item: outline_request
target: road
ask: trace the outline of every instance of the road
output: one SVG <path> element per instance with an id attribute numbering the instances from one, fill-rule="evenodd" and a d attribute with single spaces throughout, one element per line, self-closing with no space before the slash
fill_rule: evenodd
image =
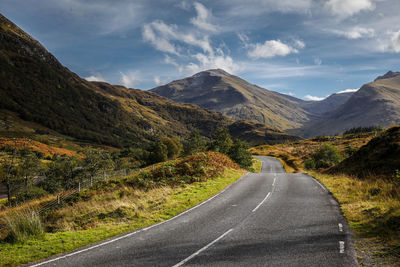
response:
<path id="1" fill-rule="evenodd" d="M 345 218 L 341 215 L 338 205 L 326 189 L 313 178 L 304 174 L 287 174 L 278 160 L 267 157 L 259 157 L 263 163 L 261 172 L 256 174 L 248 174 L 211 199 L 165 222 L 69 253 L 42 261 L 32 266 L 357 266 L 352 241 Z"/>

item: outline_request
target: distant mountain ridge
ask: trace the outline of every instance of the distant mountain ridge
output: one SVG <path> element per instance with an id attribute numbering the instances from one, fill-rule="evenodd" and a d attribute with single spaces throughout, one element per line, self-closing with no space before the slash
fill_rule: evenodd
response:
<path id="1" fill-rule="evenodd" d="M 326 134 L 331 135 L 341 133 L 351 128 L 381 125 L 385 127 L 400 123 L 400 72 L 390 71 L 383 75 L 376 78 L 374 82 L 368 83 L 355 92 L 336 93 L 320 101 L 307 101 L 265 89 L 249 83 L 242 79 L 219 69 L 204 71 L 183 79 L 174 81 L 150 90 L 156 93 L 178 102 L 191 103 L 220 112 L 237 119 L 245 119 L 259 122 L 300 136 L 307 137 Z"/>
<path id="2" fill-rule="evenodd" d="M 151 89 L 151 91 L 175 101 L 187 103 L 193 103 L 205 108 L 211 109 L 222 113 L 237 119 L 243 119 L 255 121 L 283 130 L 291 130 L 300 128 L 311 121 L 314 121 L 335 110 L 349 99 L 353 93 L 334 94 L 321 101 L 307 101 L 291 96 L 268 90 L 252 84 L 238 77 L 219 69 L 213 69 L 211 70 L 203 71 L 192 76 L 179 80 L 173 81 L 165 85 Z"/>
<path id="3" fill-rule="evenodd" d="M 236 119 L 243 119 L 256 121 L 283 130 L 299 127 L 305 122 L 309 120 L 309 112 L 301 108 L 298 103 L 289 97 L 283 95 L 257 86 L 249 83 L 238 77 L 219 69 L 214 69 L 201 72 L 189 77 L 179 80 L 151 89 L 151 91 L 178 102 L 191 103 L 226 114 Z"/>
<path id="4" fill-rule="evenodd" d="M 356 127 L 380 126 L 387 127 L 400 124 L 400 73 L 390 71 L 382 76 L 380 76 L 373 82 L 368 83 L 364 85 L 356 92 L 342 105 L 334 111 L 321 119 L 306 124 L 301 128 L 290 132 L 306 137 L 320 135 L 332 135 L 344 132 L 345 130 Z"/>

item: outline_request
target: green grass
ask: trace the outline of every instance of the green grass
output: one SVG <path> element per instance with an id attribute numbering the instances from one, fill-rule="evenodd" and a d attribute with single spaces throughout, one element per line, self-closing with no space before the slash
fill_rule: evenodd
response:
<path id="1" fill-rule="evenodd" d="M 259 173 L 261 171 L 262 163 L 259 159 L 255 158 L 253 158 L 253 163 L 252 167 L 255 173 Z"/>
<path id="2" fill-rule="evenodd" d="M 341 209 L 347 220 L 350 226 L 356 235 L 356 249 L 360 265 L 371 264 L 367 262 L 375 262 L 374 266 L 400 266 L 400 187 L 393 182 L 376 177 L 376 179 L 358 179 L 343 175 L 333 175 L 323 174 L 316 172 L 310 172 L 308 173 L 324 184 L 337 200 L 340 204 Z M 388 265 L 384 262 L 392 263 Z"/>
<path id="3" fill-rule="evenodd" d="M 183 187 L 165 188 L 160 188 L 143 192 L 142 197 L 151 199 L 147 201 L 142 200 L 141 213 L 137 214 L 136 218 L 118 224 L 112 223 L 97 226 L 86 230 L 70 231 L 65 231 L 53 233 L 46 233 L 39 239 L 33 239 L 20 243 L 13 244 L 7 243 L 0 243 L 0 262 L 2 266 L 14 266 L 42 259 L 57 254 L 65 252 L 124 233 L 160 222 L 172 217 L 189 208 L 205 200 L 214 195 L 231 183 L 239 179 L 245 172 L 238 170 L 228 169 L 221 177 L 210 179 L 204 182 L 197 182 Z M 152 194 L 156 196 L 157 202 L 153 201 Z"/>
<path id="4" fill-rule="evenodd" d="M 12 212 L 6 215 L 4 219 L 5 221 L 5 227 L 7 228 L 8 232 L 7 240 L 14 243 L 18 242 L 22 242 L 30 238 L 42 236 L 44 232 L 44 229 L 38 212 L 32 209 L 21 210 Z"/>

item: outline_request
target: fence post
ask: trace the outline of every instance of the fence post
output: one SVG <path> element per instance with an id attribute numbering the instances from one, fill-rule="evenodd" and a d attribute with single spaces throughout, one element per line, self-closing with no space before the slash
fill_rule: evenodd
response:
<path id="1" fill-rule="evenodd" d="M 90 180 L 90 186 L 94 185 L 93 184 L 93 177 L 91 175 Z"/>
<path id="2" fill-rule="evenodd" d="M 106 171 L 103 171 L 104 182 L 105 181 L 106 181 L 107 178 Z"/>
<path id="3" fill-rule="evenodd" d="M 78 192 L 82 191 L 81 190 L 81 183 L 79 181 L 78 186 Z"/>
<path id="4" fill-rule="evenodd" d="M 57 203 L 60 204 L 60 197 L 61 196 L 57 195 Z"/>
<path id="5" fill-rule="evenodd" d="M 124 176 L 127 176 L 127 169 L 124 169 Z"/>

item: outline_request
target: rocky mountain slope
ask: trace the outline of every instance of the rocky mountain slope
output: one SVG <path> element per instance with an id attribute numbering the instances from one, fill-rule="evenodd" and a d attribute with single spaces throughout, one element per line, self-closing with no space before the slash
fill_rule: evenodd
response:
<path id="1" fill-rule="evenodd" d="M 283 130 L 299 127 L 309 120 L 310 113 L 301 107 L 298 103 L 304 101 L 287 96 L 253 85 L 238 77 L 230 74 L 220 69 L 214 69 L 201 72 L 189 77 L 180 80 L 174 81 L 166 85 L 154 88 L 151 91 L 175 101 L 187 103 L 192 103 L 202 107 L 217 111 L 230 116 L 236 119 L 243 119 L 256 121 Z"/>
<path id="2" fill-rule="evenodd" d="M 310 122 L 318 119 L 335 110 L 349 99 L 352 93 L 334 94 L 321 101 L 306 101 L 287 95 L 265 89 L 249 83 L 241 78 L 230 74 L 220 69 L 214 69 L 201 72 L 189 77 L 179 80 L 173 81 L 165 85 L 154 88 L 151 91 L 175 101 L 187 103 L 192 103 L 213 110 L 218 111 L 233 118 L 250 120 L 265 124 L 283 130 L 297 129 Z"/>
<path id="3" fill-rule="evenodd" d="M 364 85 L 356 92 L 342 105 L 337 109 L 321 119 L 305 124 L 302 128 L 291 132 L 307 137 L 319 135 L 330 135 L 340 133 L 348 129 L 356 127 L 364 127 L 381 125 L 384 127 L 388 127 L 392 125 L 400 124 L 400 72 L 389 72 L 384 75 L 379 77 L 373 82 L 368 83 Z"/>
<path id="4" fill-rule="evenodd" d="M 184 135 L 196 127 L 206 136 L 211 137 L 217 127 L 229 127 L 234 133 L 236 124 L 234 120 L 216 112 L 207 110 L 194 105 L 176 103 L 149 91 L 134 90 L 105 83 L 88 82 L 66 68 L 37 41 L 31 37 L 6 18 L 0 14 L 0 109 L 14 112 L 25 121 L 32 121 L 63 134 L 87 141 L 118 146 L 124 146 L 128 145 L 141 146 L 155 139 L 157 135 Z M 267 127 L 246 121 L 247 130 L 266 142 L 273 136 L 272 140 L 283 140 L 287 137 L 291 139 L 296 138 Z"/>

